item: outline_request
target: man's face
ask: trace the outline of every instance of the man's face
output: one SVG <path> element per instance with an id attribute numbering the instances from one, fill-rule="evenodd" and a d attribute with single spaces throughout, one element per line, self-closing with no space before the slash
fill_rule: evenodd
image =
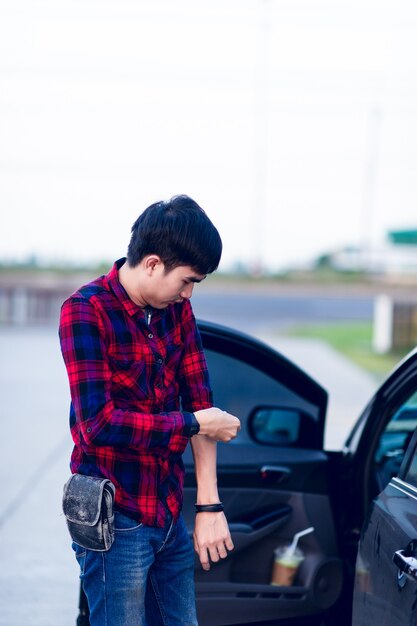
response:
<path id="1" fill-rule="evenodd" d="M 174 303 L 181 302 L 182 300 L 191 298 L 195 284 L 201 282 L 207 276 L 198 274 L 189 266 L 179 266 L 166 273 L 164 263 L 159 263 L 154 269 L 152 279 L 148 282 L 146 298 L 148 304 L 157 309 L 163 309 Z"/>

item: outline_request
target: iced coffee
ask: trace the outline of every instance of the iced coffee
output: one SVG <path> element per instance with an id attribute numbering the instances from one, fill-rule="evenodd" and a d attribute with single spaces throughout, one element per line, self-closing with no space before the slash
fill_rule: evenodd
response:
<path id="1" fill-rule="evenodd" d="M 294 550 L 290 550 L 289 546 L 284 546 L 277 548 L 274 552 L 274 561 L 271 581 L 271 585 L 285 586 L 289 586 L 293 585 L 296 574 L 300 565 L 304 558 L 303 552 L 298 547 Z"/>

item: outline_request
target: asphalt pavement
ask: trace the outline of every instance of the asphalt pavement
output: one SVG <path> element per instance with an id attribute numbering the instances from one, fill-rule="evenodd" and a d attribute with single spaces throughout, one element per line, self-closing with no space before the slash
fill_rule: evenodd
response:
<path id="1" fill-rule="evenodd" d="M 49 328 L 0 328 L 0 388 L 2 401 L 0 407 L 0 463 L 2 490 L 0 505 L 0 626 L 74 626 L 78 595 L 78 569 L 73 557 L 61 507 L 62 487 L 69 475 L 68 464 L 71 448 L 67 419 L 69 396 L 66 375 L 60 354 L 56 330 Z M 377 386 L 372 378 L 320 341 L 280 337 L 268 327 L 263 328 L 254 324 L 252 330 L 257 336 L 271 344 L 318 380 L 331 393 L 326 434 L 326 448 L 340 448 L 354 422 Z"/>

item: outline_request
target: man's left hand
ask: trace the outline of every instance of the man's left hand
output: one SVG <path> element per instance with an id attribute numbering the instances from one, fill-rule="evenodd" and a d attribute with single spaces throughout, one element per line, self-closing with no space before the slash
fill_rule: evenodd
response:
<path id="1" fill-rule="evenodd" d="M 210 562 L 216 563 L 221 559 L 227 557 L 228 552 L 234 548 L 226 518 L 223 512 L 201 512 L 196 515 L 195 525 L 193 538 L 195 551 L 197 552 L 203 569 L 207 571 L 210 569 Z"/>

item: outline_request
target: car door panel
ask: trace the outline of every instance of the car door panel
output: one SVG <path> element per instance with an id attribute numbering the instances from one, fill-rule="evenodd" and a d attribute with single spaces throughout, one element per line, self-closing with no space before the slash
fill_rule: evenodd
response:
<path id="1" fill-rule="evenodd" d="M 254 622 L 314 614 L 332 605 L 339 595 L 343 578 L 341 561 L 338 557 L 337 542 L 332 521 L 332 513 L 327 495 L 323 493 L 305 493 L 271 485 L 260 487 L 224 487 L 220 486 L 220 495 L 230 527 L 235 548 L 227 559 L 212 565 L 210 572 L 203 571 L 196 557 L 196 588 L 198 601 L 199 623 L 206 625 L 242 623 L 248 621 L 248 610 L 256 605 L 256 615 L 251 613 L 250 621 Z M 305 557 L 293 586 L 283 588 L 270 585 L 275 547 L 289 543 L 295 533 L 313 525 L 316 531 L 302 542 Z M 193 523 L 192 507 L 195 500 L 195 489 L 188 485 L 185 490 L 184 511 L 188 512 L 186 520 L 191 530 Z M 215 599 L 221 602 L 221 609 L 212 607 Z M 274 513 L 278 516 L 270 522 L 268 518 Z M 218 474 L 222 477 L 222 468 L 220 464 Z M 300 464 L 303 473 L 307 464 Z"/>
<path id="2" fill-rule="evenodd" d="M 218 445 L 218 484 L 235 547 L 226 559 L 212 565 L 209 572 L 203 571 L 196 557 L 196 587 L 199 622 L 202 626 L 226 624 L 253 623 L 270 620 L 282 621 L 291 618 L 317 614 L 333 604 L 339 595 L 343 582 L 342 564 L 338 556 L 337 540 L 329 495 L 328 458 L 322 450 L 323 433 L 327 394 L 316 382 L 278 353 L 238 333 L 200 323 L 216 405 L 241 417 L 242 431 L 233 443 Z M 285 407 L 299 411 L 308 416 L 302 423 L 297 441 L 290 447 L 264 444 L 254 440 L 250 425 L 251 416 L 256 408 L 263 405 Z M 302 546 L 305 556 L 293 584 L 289 587 L 270 585 L 275 549 L 290 542 L 294 534 L 312 525 L 315 532 L 302 539 Z M 186 470 L 183 511 L 190 533 L 193 527 L 196 488 L 191 454 L 189 448 L 184 455 Z"/>

